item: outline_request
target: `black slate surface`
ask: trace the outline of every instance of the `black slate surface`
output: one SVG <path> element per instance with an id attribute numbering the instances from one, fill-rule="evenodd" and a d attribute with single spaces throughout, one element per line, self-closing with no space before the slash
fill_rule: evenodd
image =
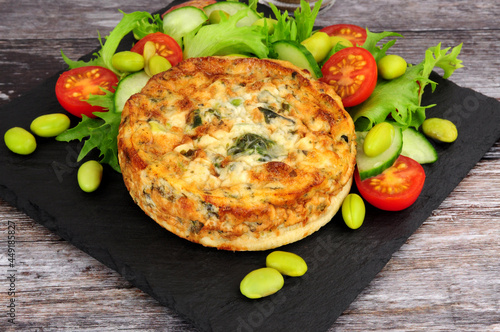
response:
<path id="1" fill-rule="evenodd" d="M 118 272 L 137 287 L 148 293 L 161 303 L 174 309 L 203 331 L 318 331 L 327 330 L 360 292 L 386 264 L 392 255 L 440 204 L 493 144 L 500 138 L 500 102 L 465 88 L 464 89 L 434 73 L 431 78 L 439 83 L 436 92 L 424 94 L 424 104 L 438 104 L 427 111 L 428 117 L 435 116 L 448 118 L 458 126 L 459 138 L 454 144 L 436 144 L 440 159 L 434 164 L 425 166 L 427 178 L 422 194 L 414 205 L 402 212 L 384 212 L 368 206 L 366 222 L 357 232 L 347 229 L 339 215 L 318 232 L 303 240 L 280 248 L 299 254 L 309 264 L 309 271 L 301 278 L 286 278 L 284 288 L 276 294 L 260 300 L 248 300 L 239 293 L 239 281 L 250 271 L 265 265 L 265 257 L 270 252 L 227 252 L 203 247 L 179 238 L 163 229 L 145 215 L 131 200 L 119 174 L 106 167 L 102 185 L 96 193 L 88 194 L 79 190 L 76 179 L 79 142 L 64 143 L 49 139 L 38 138 L 38 149 L 30 156 L 21 156 L 11 153 L 3 143 L 3 133 L 14 125 L 28 128 L 31 121 L 38 115 L 62 111 L 54 95 L 56 75 L 25 95 L 0 109 L 0 196 L 5 200 L 77 247 Z"/>

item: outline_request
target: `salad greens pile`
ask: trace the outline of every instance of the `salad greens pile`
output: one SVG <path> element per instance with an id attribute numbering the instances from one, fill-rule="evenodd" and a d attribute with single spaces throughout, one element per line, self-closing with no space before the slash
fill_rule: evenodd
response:
<path id="1" fill-rule="evenodd" d="M 256 8 L 257 0 L 251 0 L 247 9 L 242 10 L 227 18 L 222 16 L 219 24 L 202 24 L 185 35 L 182 41 L 184 58 L 230 54 L 244 54 L 264 58 L 276 58 L 273 48 L 273 42 L 284 40 L 300 43 L 312 35 L 315 21 L 321 5 L 319 0 L 312 9 L 305 0 L 301 0 L 301 7 L 296 10 L 293 16 L 280 12 L 274 5 L 270 5 L 276 20 L 272 32 L 269 32 L 267 20 L 263 25 L 238 26 L 238 22 Z M 434 68 L 438 67 L 444 69 L 444 78 L 448 78 L 456 69 L 462 67 L 461 62 L 457 57 L 461 48 L 461 44 L 448 53 L 449 48 L 442 49 L 440 44 L 428 49 L 422 62 L 409 68 L 403 76 L 390 81 L 379 80 L 373 93 L 366 101 L 349 110 L 356 125 L 356 130 L 366 130 L 390 116 L 404 127 L 412 126 L 418 128 L 425 118 L 425 109 L 432 106 L 421 106 L 422 94 L 426 85 L 431 84 L 433 91 L 437 83 L 430 81 L 429 76 Z M 78 125 L 60 134 L 56 139 L 60 141 L 85 140 L 83 147 L 78 157 L 79 162 L 91 151 L 97 148 L 100 152 L 101 162 L 109 164 L 115 171 L 120 172 L 117 156 L 117 137 L 121 116 L 120 110 L 114 110 L 114 93 L 105 90 L 105 95 L 93 95 L 88 99 L 88 103 L 106 108 L 108 112 L 95 112 L 95 119 L 84 116 Z M 111 61 L 124 37 L 132 33 L 137 40 L 153 32 L 163 31 L 163 22 L 161 16 L 143 12 L 135 12 L 128 14 L 122 12 L 124 17 L 105 39 L 104 43 L 99 35 L 101 50 L 94 54 L 94 59 L 87 61 L 73 61 L 60 52 L 69 69 L 85 66 L 98 65 L 112 70 L 120 79 L 127 75 L 116 70 Z M 383 39 L 390 37 L 403 37 L 399 34 L 392 32 L 373 33 L 367 30 L 367 39 L 362 47 L 366 49 L 379 61 L 396 41 L 395 39 L 378 46 Z M 336 50 L 341 49 L 342 45 L 336 44 Z"/>
<path id="2" fill-rule="evenodd" d="M 426 51 L 424 60 L 418 64 L 407 68 L 406 73 L 401 77 L 391 80 L 379 80 L 374 90 L 368 99 L 356 106 L 352 107 L 349 111 L 355 123 L 357 131 L 365 131 L 370 129 L 373 125 L 385 121 L 390 114 L 393 119 L 404 127 L 410 127 L 419 128 L 425 119 L 425 110 L 436 105 L 421 106 L 421 102 L 424 89 L 427 84 L 431 84 L 433 92 L 437 84 L 429 79 L 430 74 L 435 67 L 443 68 L 444 72 L 443 78 L 448 78 L 457 69 L 463 67 L 462 61 L 457 58 L 463 44 L 461 44 L 453 48 L 451 52 L 447 53 L 451 48 L 441 49 L 441 43 L 436 46 L 431 47 Z M 381 50 L 374 50 L 372 54 L 382 57 L 385 51 Z M 362 47 L 370 47 L 367 44 Z M 371 37 L 369 33 L 367 40 Z"/>

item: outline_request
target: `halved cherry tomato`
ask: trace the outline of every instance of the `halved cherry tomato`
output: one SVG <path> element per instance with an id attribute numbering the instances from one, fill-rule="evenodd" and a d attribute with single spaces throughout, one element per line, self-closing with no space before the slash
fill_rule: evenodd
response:
<path id="1" fill-rule="evenodd" d="M 379 175 L 361 181 L 359 174 L 356 168 L 354 176 L 356 184 L 361 196 L 370 204 L 380 209 L 390 211 L 399 211 L 405 209 L 413 204 L 421 193 L 425 180 L 425 173 L 423 167 L 413 159 L 400 155 L 394 164 Z"/>
<path id="2" fill-rule="evenodd" d="M 325 32 L 330 36 L 336 36 L 344 38 L 350 41 L 354 45 L 362 46 L 367 38 L 367 34 L 366 29 L 356 25 L 348 24 L 335 24 L 337 25 L 332 25 L 321 29 L 320 31 Z"/>
<path id="3" fill-rule="evenodd" d="M 149 41 L 154 42 L 156 49 L 156 54 L 161 56 L 165 58 L 169 61 L 172 66 L 174 66 L 180 62 L 183 58 L 182 50 L 178 43 L 174 39 L 168 35 L 160 32 L 158 32 L 147 35 L 141 39 L 132 47 L 131 51 L 143 55 L 144 47 L 145 43 Z"/>
<path id="4" fill-rule="evenodd" d="M 176 5 L 170 8 L 164 13 L 160 16 L 163 18 L 163 16 L 172 11 L 178 8 L 184 7 L 187 6 L 192 6 L 201 9 L 204 7 L 217 2 L 216 0 L 191 0 L 178 5 Z"/>
<path id="5" fill-rule="evenodd" d="M 333 54 L 322 68 L 323 76 L 321 80 L 333 86 L 337 94 L 340 96 L 345 107 L 349 107 L 357 105 L 361 103 L 369 97 L 375 88 L 377 81 L 377 64 L 374 58 L 370 52 L 360 47 L 347 47 Z"/>
<path id="6" fill-rule="evenodd" d="M 96 117 L 92 113 L 105 111 L 101 106 L 93 106 L 86 102 L 90 94 L 97 95 L 102 95 L 105 93 L 99 88 L 103 88 L 109 91 L 114 92 L 118 82 L 117 76 L 110 70 L 106 68 L 98 66 L 86 66 L 69 70 L 60 75 L 55 87 L 56 97 L 63 108 L 70 113 L 78 117 L 82 117 L 82 114 L 92 118 Z"/>

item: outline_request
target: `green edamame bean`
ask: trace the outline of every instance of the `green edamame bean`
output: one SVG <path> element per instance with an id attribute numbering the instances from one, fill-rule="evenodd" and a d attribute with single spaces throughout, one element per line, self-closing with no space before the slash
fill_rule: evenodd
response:
<path id="1" fill-rule="evenodd" d="M 305 274 L 308 268 L 306 263 L 303 258 L 295 254 L 290 252 L 280 251 L 272 251 L 266 258 L 266 266 L 278 270 L 281 274 L 293 277 L 297 277 L 301 276 Z"/>
<path id="2" fill-rule="evenodd" d="M 103 170 L 103 166 L 98 162 L 94 160 L 91 160 L 84 163 L 79 167 L 77 175 L 78 183 L 81 189 L 85 192 L 92 192 L 96 190 L 100 185 L 102 178 Z"/>
<path id="3" fill-rule="evenodd" d="M 283 287 L 284 283 L 284 279 L 281 273 L 273 268 L 265 267 L 253 271 L 246 275 L 243 279 L 240 284 L 240 290 L 242 294 L 251 299 L 255 299 L 267 296 L 275 293 Z"/>
<path id="4" fill-rule="evenodd" d="M 394 126 L 389 123 L 385 122 L 381 122 L 370 129 L 368 133 L 365 138 L 363 145 L 363 150 L 367 157 L 374 157 L 382 153 L 388 149 L 391 145 L 395 135 L 395 131 Z"/>
<path id="5" fill-rule="evenodd" d="M 145 64 L 144 56 L 138 53 L 129 51 L 125 51 L 121 52 L 118 52 L 113 55 L 112 60 L 112 64 L 114 68 L 120 71 L 125 72 L 136 72 L 143 69 Z"/>
<path id="6" fill-rule="evenodd" d="M 422 130 L 425 135 L 441 142 L 450 143 L 456 140 L 458 136 L 458 132 L 456 126 L 450 121 L 445 119 L 437 118 L 430 118 L 423 121 Z"/>
<path id="7" fill-rule="evenodd" d="M 365 218 L 365 214 L 366 208 L 363 199 L 359 195 L 351 193 L 344 200 L 341 211 L 344 221 L 349 228 L 354 229 L 358 229 L 363 223 Z"/>
<path id="8" fill-rule="evenodd" d="M 60 113 L 55 113 L 43 115 L 38 117 L 33 120 L 30 126 L 30 130 L 37 135 L 41 137 L 54 137 L 58 135 L 66 130 L 70 127 L 70 119 L 67 115 Z"/>
<path id="9" fill-rule="evenodd" d="M 13 152 L 17 154 L 23 155 L 27 155 L 33 153 L 37 146 L 35 137 L 29 132 L 23 128 L 19 127 L 13 127 L 6 131 L 4 135 L 4 141 L 7 147 Z"/>
<path id="10" fill-rule="evenodd" d="M 392 55 L 387 55 L 383 57 L 378 61 L 377 66 L 378 72 L 381 77 L 387 80 L 391 80 L 397 78 L 401 76 L 406 72 L 407 67 L 407 63 L 401 56 L 390 54 Z"/>
<path id="11" fill-rule="evenodd" d="M 330 37 L 327 33 L 323 32 L 316 32 L 310 37 L 300 43 L 305 46 L 308 51 L 312 54 L 317 63 L 323 61 L 328 54 L 332 47 Z"/>
<path id="12" fill-rule="evenodd" d="M 345 47 L 353 47 L 353 46 L 352 42 L 345 38 L 338 36 L 330 36 L 330 39 L 332 47 L 334 47 L 338 44 L 339 44 Z"/>
<path id="13" fill-rule="evenodd" d="M 262 26 L 262 27 L 266 25 L 266 26 L 268 30 L 268 34 L 270 35 L 274 33 L 275 26 L 277 22 L 277 20 L 276 19 L 268 18 L 264 17 L 264 18 L 257 19 L 252 25 L 257 26 Z"/>
<path id="14" fill-rule="evenodd" d="M 229 18 L 230 15 L 226 12 L 221 10 L 214 10 L 209 16 L 209 23 L 212 24 L 217 24 L 221 22 L 222 17 Z"/>
<path id="15" fill-rule="evenodd" d="M 167 70 L 171 68 L 172 66 L 169 61 L 165 58 L 159 55 L 155 55 L 150 58 L 149 63 L 149 67 L 150 75 L 153 76 L 159 73 Z"/>

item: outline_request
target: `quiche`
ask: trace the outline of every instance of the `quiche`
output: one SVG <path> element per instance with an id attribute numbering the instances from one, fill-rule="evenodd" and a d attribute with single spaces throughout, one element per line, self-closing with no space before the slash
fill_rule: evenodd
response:
<path id="1" fill-rule="evenodd" d="M 143 89 L 128 100 L 123 110 L 118 139 L 118 155 L 125 185 L 136 204 L 150 217 L 167 230 L 190 241 L 204 246 L 233 251 L 267 250 L 300 240 L 318 230 L 332 219 L 350 190 L 355 163 L 356 145 L 353 121 L 343 107 L 340 99 L 329 85 L 316 80 L 307 72 L 285 61 L 236 57 L 207 57 L 187 59 L 169 70 L 152 77 Z"/>

